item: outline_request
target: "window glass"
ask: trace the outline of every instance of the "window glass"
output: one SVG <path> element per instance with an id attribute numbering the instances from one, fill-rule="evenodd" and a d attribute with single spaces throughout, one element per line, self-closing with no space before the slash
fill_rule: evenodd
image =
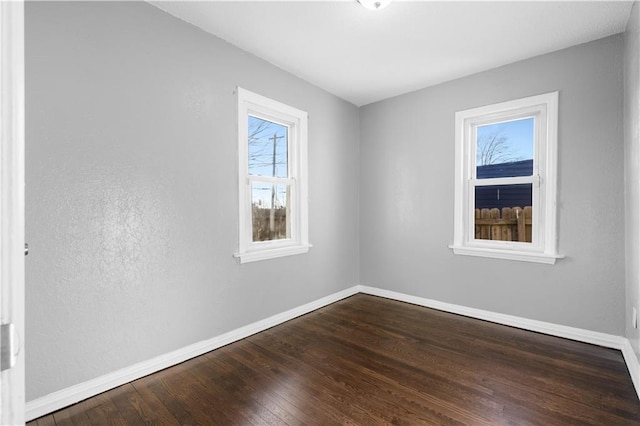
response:
<path id="1" fill-rule="evenodd" d="M 288 177 L 288 127 L 286 126 L 253 116 L 248 116 L 248 170 L 250 175 L 284 178 Z"/>
<path id="2" fill-rule="evenodd" d="M 475 231 L 475 239 L 505 241 L 532 242 L 532 184 L 514 184 L 510 185 L 475 186 L 475 213 L 474 217 Z"/>
<path id="3" fill-rule="evenodd" d="M 284 239 L 290 238 L 290 217 L 289 213 L 290 193 L 290 186 L 283 184 L 276 184 L 253 181 L 252 186 L 252 241 L 266 241 Z"/>
<path id="4" fill-rule="evenodd" d="M 476 127 L 476 175 L 477 179 L 524 176 L 531 176 L 533 172 L 534 126 L 534 117 L 480 126 Z"/>

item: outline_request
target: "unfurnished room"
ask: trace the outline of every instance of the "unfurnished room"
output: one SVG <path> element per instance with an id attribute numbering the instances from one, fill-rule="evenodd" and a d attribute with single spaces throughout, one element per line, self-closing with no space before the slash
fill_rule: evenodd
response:
<path id="1" fill-rule="evenodd" d="M 639 1 L 423 1 L 415 0 L 249 1 L 34 1 L 0 1 L 0 137 L 0 318 L 0 424 L 59 425 L 147 424 L 152 425 L 635 425 L 640 424 L 640 34 Z"/>

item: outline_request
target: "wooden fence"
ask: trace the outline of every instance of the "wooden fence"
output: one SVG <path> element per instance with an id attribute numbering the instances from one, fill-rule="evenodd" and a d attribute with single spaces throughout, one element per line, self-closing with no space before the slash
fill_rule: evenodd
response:
<path id="1" fill-rule="evenodd" d="M 272 210 L 267 208 L 260 208 L 256 205 L 252 205 L 253 241 L 262 241 L 282 239 L 287 238 L 287 208 L 276 208 Z M 271 216 L 273 213 L 273 229 L 271 223 Z"/>
<path id="2" fill-rule="evenodd" d="M 475 209 L 475 238 L 478 239 L 508 241 L 532 242 L 532 209 L 529 205 L 523 208 L 517 207 L 506 207 L 499 210 L 498 208 L 488 209 Z"/>

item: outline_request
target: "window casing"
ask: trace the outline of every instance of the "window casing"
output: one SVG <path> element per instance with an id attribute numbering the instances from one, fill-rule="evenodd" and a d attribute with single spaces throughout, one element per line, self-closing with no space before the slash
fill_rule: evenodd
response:
<path id="1" fill-rule="evenodd" d="M 516 100 L 457 112 L 455 118 L 456 125 L 455 202 L 454 243 L 450 246 L 456 254 L 488 257 L 553 264 L 560 256 L 557 252 L 556 217 L 557 133 L 558 91 Z M 492 156 L 485 148 L 497 140 L 499 146 Z"/>
<path id="2" fill-rule="evenodd" d="M 307 160 L 307 128 L 308 116 L 305 112 L 241 88 L 237 88 L 238 108 L 239 197 L 239 245 L 235 256 L 243 263 L 303 253 L 309 251 L 308 230 Z"/>

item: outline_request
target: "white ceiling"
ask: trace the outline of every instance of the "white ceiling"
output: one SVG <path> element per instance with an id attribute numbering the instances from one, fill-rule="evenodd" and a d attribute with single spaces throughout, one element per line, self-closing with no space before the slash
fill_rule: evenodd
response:
<path id="1" fill-rule="evenodd" d="M 276 1 L 151 1 L 154 5 L 358 106 L 563 48 L 623 32 L 629 17 L 632 3 L 627 1 L 502 1 L 496 2 L 474 1 L 395 1 L 382 11 L 370 11 L 359 5 L 356 0 L 322 1 Z"/>

